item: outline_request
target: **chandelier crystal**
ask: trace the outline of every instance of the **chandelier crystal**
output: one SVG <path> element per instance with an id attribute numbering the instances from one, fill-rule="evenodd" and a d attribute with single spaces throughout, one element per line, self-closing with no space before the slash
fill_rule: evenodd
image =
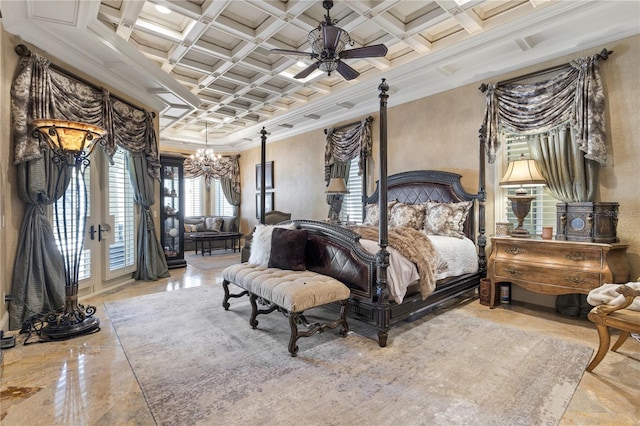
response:
<path id="1" fill-rule="evenodd" d="M 215 163 L 221 159 L 221 155 L 215 155 L 214 150 L 208 147 L 208 129 L 207 122 L 205 122 L 205 143 L 206 147 L 197 149 L 196 153 L 191 155 L 190 157 L 192 168 L 195 170 L 199 169 L 206 173 L 210 172 L 214 169 Z"/>

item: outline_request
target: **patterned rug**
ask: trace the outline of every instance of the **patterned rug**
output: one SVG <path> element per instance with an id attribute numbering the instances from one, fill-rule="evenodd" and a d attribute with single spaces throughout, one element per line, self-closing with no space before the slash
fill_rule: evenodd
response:
<path id="1" fill-rule="evenodd" d="M 250 425 L 267 424 L 340 425 L 364 424 L 387 425 L 507 425 L 558 424 L 580 380 L 592 353 L 591 348 L 483 320 L 462 311 L 453 309 L 438 312 L 391 329 L 389 347 L 380 348 L 376 341 L 356 331 L 341 339 L 334 330 L 299 340 L 298 358 L 291 357 L 287 350 L 289 331 L 287 319 L 278 313 L 258 316 L 258 329 L 254 330 L 248 324 L 250 306 L 246 298 L 233 300 L 229 312 L 221 308 L 222 292 L 218 287 L 197 287 L 106 303 L 106 307 L 122 345 L 157 423 L 161 425 L 178 424 Z M 308 314 L 310 320 L 326 313 L 319 310 Z M 362 328 L 353 319 L 352 329 Z"/>

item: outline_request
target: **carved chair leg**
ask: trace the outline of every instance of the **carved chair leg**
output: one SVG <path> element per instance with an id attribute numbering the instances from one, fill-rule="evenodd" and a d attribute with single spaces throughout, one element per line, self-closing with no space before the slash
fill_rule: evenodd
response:
<path id="1" fill-rule="evenodd" d="M 626 331 L 622 330 L 620 335 L 618 339 L 613 346 L 612 345 L 611 351 L 617 351 L 622 345 L 630 335 L 630 331 Z"/>
<path id="2" fill-rule="evenodd" d="M 600 324 L 596 324 L 597 329 L 599 337 L 599 347 L 598 351 L 588 366 L 587 365 L 586 371 L 591 372 L 602 360 L 605 356 L 609 348 L 610 342 L 610 336 L 608 327 Z"/>

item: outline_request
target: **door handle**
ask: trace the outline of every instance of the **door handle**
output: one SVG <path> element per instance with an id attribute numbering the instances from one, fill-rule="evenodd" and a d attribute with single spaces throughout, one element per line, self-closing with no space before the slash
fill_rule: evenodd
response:
<path id="1" fill-rule="evenodd" d="M 98 242 L 102 241 L 102 236 L 103 232 L 108 234 L 110 232 L 111 228 L 108 224 L 104 224 L 102 227 L 103 224 L 98 224 L 97 231 L 94 225 L 90 225 L 90 231 L 89 229 L 90 239 L 94 241 L 96 232 L 97 232 L 98 236 Z"/>

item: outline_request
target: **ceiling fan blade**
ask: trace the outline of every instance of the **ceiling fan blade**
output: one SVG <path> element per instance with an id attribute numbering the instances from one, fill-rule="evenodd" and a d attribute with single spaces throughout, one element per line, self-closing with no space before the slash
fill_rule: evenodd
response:
<path id="1" fill-rule="evenodd" d="M 287 55 L 306 56 L 313 57 L 313 54 L 310 52 L 305 52 L 292 50 L 282 49 L 271 49 L 271 53 Z"/>
<path id="2" fill-rule="evenodd" d="M 294 76 L 293 78 L 298 79 L 302 79 L 307 77 L 308 76 L 319 67 L 319 62 L 314 62 L 314 63 L 310 65 L 306 68 L 295 75 Z"/>
<path id="3" fill-rule="evenodd" d="M 322 36 L 325 49 L 330 49 L 335 51 L 340 40 L 340 36 L 343 31 L 341 28 L 330 25 L 322 25 Z"/>
<path id="4" fill-rule="evenodd" d="M 368 46 L 342 51 L 339 55 L 341 59 L 358 58 L 377 57 L 381 57 L 385 56 L 388 51 L 387 47 L 383 44 L 376 45 Z"/>
<path id="5" fill-rule="evenodd" d="M 339 60 L 337 68 L 337 72 L 341 74 L 345 79 L 346 80 L 351 80 L 356 78 L 361 74 L 355 70 L 351 67 L 345 63 L 344 63 L 340 61 Z"/>

